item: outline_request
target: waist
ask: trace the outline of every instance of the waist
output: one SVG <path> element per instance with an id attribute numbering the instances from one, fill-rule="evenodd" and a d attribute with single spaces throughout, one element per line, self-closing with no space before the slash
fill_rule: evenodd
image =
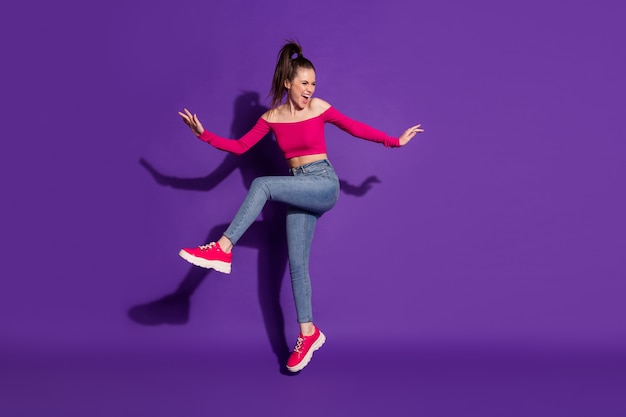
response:
<path id="1" fill-rule="evenodd" d="M 290 168 L 294 168 L 302 166 L 311 163 L 322 160 L 327 160 L 328 158 L 326 153 L 322 153 L 318 154 L 304 155 L 302 156 L 294 157 L 287 159 L 287 163 Z"/>
<path id="2" fill-rule="evenodd" d="M 312 162 L 308 163 L 298 166 L 289 168 L 291 175 L 304 174 L 308 172 L 314 172 L 319 170 L 324 167 L 328 167 L 332 169 L 332 165 L 328 159 L 322 159 Z"/>

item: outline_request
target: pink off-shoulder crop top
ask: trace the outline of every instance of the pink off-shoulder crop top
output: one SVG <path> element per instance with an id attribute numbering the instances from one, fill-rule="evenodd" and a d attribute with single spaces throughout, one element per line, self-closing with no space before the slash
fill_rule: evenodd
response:
<path id="1" fill-rule="evenodd" d="M 318 116 L 298 122 L 269 122 L 260 117 L 250 131 L 239 139 L 226 139 L 205 130 L 198 138 L 217 148 L 238 155 L 244 153 L 266 135 L 270 130 L 274 133 L 278 145 L 286 159 L 301 156 L 326 153 L 326 145 L 324 137 L 324 123 L 330 122 L 353 136 L 382 144 L 387 147 L 400 147 L 399 139 L 391 137 L 384 133 L 365 124 L 349 118 L 338 111 L 334 107 L 330 107 Z"/>

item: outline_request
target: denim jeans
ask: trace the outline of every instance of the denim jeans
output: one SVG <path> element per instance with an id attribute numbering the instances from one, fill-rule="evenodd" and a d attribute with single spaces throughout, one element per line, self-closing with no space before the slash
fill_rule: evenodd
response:
<path id="1" fill-rule="evenodd" d="M 318 218 L 335 205 L 339 192 L 339 181 L 332 166 L 328 160 L 322 160 L 290 169 L 291 176 L 272 176 L 255 178 L 244 201 L 224 234 L 234 245 L 257 218 L 268 200 L 283 202 L 289 205 L 286 222 L 289 263 L 292 288 L 296 308 L 298 323 L 312 322 L 311 285 L 309 271 L 309 258 L 315 226 Z"/>

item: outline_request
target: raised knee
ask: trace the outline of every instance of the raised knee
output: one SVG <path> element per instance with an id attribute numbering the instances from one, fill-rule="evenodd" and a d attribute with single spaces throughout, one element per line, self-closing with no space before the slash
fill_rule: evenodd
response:
<path id="1" fill-rule="evenodd" d="M 250 189 L 253 190 L 261 190 L 268 194 L 269 188 L 266 179 L 263 177 L 257 177 L 252 181 Z"/>

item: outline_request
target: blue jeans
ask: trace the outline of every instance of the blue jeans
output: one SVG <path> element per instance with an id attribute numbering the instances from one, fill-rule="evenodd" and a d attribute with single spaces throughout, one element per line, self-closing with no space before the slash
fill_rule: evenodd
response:
<path id="1" fill-rule="evenodd" d="M 312 322 L 311 285 L 309 271 L 309 260 L 311 245 L 317 220 L 325 212 L 331 209 L 336 203 L 339 192 L 339 183 L 336 173 L 328 160 L 322 160 L 290 169 L 291 176 L 272 176 L 255 178 L 244 201 L 224 234 L 234 245 L 257 218 L 268 200 L 283 202 L 289 205 L 286 224 L 289 262 L 292 288 L 299 323 Z"/>

